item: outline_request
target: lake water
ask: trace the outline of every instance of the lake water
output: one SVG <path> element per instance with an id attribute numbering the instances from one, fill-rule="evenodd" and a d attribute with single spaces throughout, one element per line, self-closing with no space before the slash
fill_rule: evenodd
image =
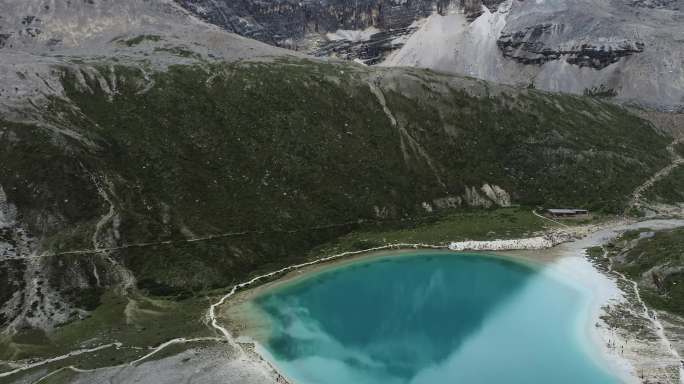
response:
<path id="1" fill-rule="evenodd" d="M 458 254 L 416 254 L 364 260 L 313 274 L 309 277 L 284 284 L 257 297 L 253 302 L 267 318 L 270 329 L 263 346 L 280 370 L 298 384 L 320 383 L 333 384 L 454 383 L 483 384 L 518 383 L 593 384 L 618 383 L 617 379 L 597 364 L 586 330 L 589 301 L 588 293 L 544 271 L 542 267 L 486 256 Z"/>

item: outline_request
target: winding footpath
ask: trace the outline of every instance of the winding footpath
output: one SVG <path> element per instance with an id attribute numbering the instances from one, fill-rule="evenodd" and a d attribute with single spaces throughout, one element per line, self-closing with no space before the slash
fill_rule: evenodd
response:
<path id="1" fill-rule="evenodd" d="M 138 364 L 172 345 L 179 344 L 185 344 L 206 341 L 223 341 L 223 338 L 211 337 L 201 337 L 188 339 L 182 337 L 167 341 L 154 348 L 148 353 L 138 359 L 118 365 L 92 369 L 84 369 L 78 368 L 72 365 L 50 372 L 32 383 L 36 384 L 48 378 L 53 375 L 66 369 L 81 373 L 92 372 L 105 368 L 114 368 L 119 367 L 134 366 Z M 118 349 L 124 346 L 119 342 L 115 342 L 88 349 L 73 351 L 63 355 L 21 366 L 11 371 L 0 373 L 0 378 L 10 376 L 28 370 L 56 362 L 61 361 L 84 354 L 91 353 L 114 347 Z"/>
<path id="2" fill-rule="evenodd" d="M 57 374 L 62 372 L 66 370 L 69 370 L 76 373 L 87 373 L 95 371 L 96 370 L 90 369 L 81 369 L 76 367 L 72 365 L 73 366 L 69 366 L 63 367 L 51 372 L 46 375 L 41 377 L 32 383 L 33 384 L 38 384 Z"/>
<path id="3" fill-rule="evenodd" d="M 48 359 L 28 364 L 15 369 L 14 370 L 0 373 L 0 378 L 7 377 L 18 373 L 24 371 L 38 367 L 48 364 L 60 361 L 83 354 L 96 352 L 101 350 L 110 348 L 114 347 L 119 348 L 122 346 L 122 343 L 116 342 L 88 349 L 84 349 L 70 352 L 66 354 Z"/>
<path id="4" fill-rule="evenodd" d="M 605 246 L 601 246 L 603 253 L 603 257 L 608 263 L 608 271 L 616 275 L 625 282 L 629 282 L 632 285 L 636 300 L 642 310 L 642 314 L 634 314 L 637 316 L 647 319 L 650 323 L 658 338 L 663 346 L 676 360 L 680 362 L 679 369 L 679 382 L 684 384 L 684 361 L 678 351 L 672 346 L 671 342 L 665 333 L 664 327 L 659 320 L 656 312 L 649 310 L 646 304 L 642 298 L 640 292 L 637 282 L 630 279 L 627 276 L 613 268 L 613 263 L 608 255 L 608 251 Z"/>
<path id="5" fill-rule="evenodd" d="M 147 354 L 133 361 L 117 365 L 91 369 L 82 369 L 72 365 L 68 366 L 62 367 L 43 376 L 32 382 L 32 384 L 37 384 L 44 381 L 50 377 L 59 373 L 65 370 L 69 370 L 78 373 L 88 373 L 97 371 L 101 369 L 105 369 L 130 366 L 134 366 L 159 352 L 170 345 L 190 343 L 202 341 L 219 341 L 224 340 L 214 337 L 200 337 L 198 338 L 189 339 L 183 338 L 178 338 L 170 340 L 160 345 Z M 108 347 L 113 345 L 119 348 L 123 345 L 120 343 L 114 343 L 106 346 Z M 94 352 L 98 350 L 105 349 L 103 348 L 88 350 L 88 352 Z M 66 355 L 64 358 L 72 357 L 76 355 Z M 26 369 L 35 368 L 30 366 L 29 368 L 23 367 Z M 44 363 L 55 362 L 53 361 L 47 361 Z"/>
<path id="6" fill-rule="evenodd" d="M 667 148 L 667 150 L 670 154 L 673 162 L 657 172 L 633 191 L 628 207 L 633 208 L 637 208 L 641 207 L 642 203 L 643 194 L 648 190 L 656 183 L 669 175 L 673 171 L 684 163 L 684 158 L 677 152 L 676 147 L 679 143 L 684 143 L 684 138 L 674 140 Z"/>
<path id="7" fill-rule="evenodd" d="M 176 240 L 170 240 L 147 242 L 140 242 L 124 244 L 117 246 L 104 247 L 97 245 L 92 248 L 55 252 L 47 252 L 25 256 L 2 257 L 0 262 L 10 260 L 28 260 L 63 256 L 76 255 L 105 254 L 117 251 L 135 248 L 144 248 L 165 245 L 202 242 L 225 238 L 240 237 L 250 235 L 262 235 L 271 233 L 290 234 L 310 231 L 325 230 L 367 223 L 370 220 L 357 220 L 346 222 L 295 229 L 287 230 L 268 230 L 246 231 L 236 231 Z M 108 212 L 103 218 L 108 216 Z M 379 220 L 375 220 L 371 222 L 376 222 Z"/>
<path id="8" fill-rule="evenodd" d="M 551 222 L 564 228 L 570 228 L 569 226 L 556 220 L 554 220 L 546 216 L 539 214 L 536 210 L 532 210 L 532 214 L 537 217 L 543 220 Z"/>
<path id="9" fill-rule="evenodd" d="M 202 337 L 187 339 L 182 337 L 173 339 L 161 344 L 153 349 L 152 351 L 145 355 L 124 365 L 135 365 L 145 360 L 161 351 L 167 347 L 177 344 L 184 344 L 197 342 L 204 341 L 220 341 L 224 339 L 213 337 Z"/>

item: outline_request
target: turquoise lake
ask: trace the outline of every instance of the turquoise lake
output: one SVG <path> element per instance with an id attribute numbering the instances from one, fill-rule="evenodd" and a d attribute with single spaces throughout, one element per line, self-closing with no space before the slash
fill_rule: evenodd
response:
<path id="1" fill-rule="evenodd" d="M 543 268 L 489 256 L 454 254 L 415 254 L 364 260 L 313 274 L 309 277 L 278 286 L 257 297 L 253 302 L 269 320 L 269 335 L 263 346 L 280 370 L 298 384 L 324 383 L 328 384 L 517 383 L 593 384 L 618 383 L 617 379 L 597 364 L 593 348 L 584 330 L 589 299 L 586 292 L 545 272 Z"/>

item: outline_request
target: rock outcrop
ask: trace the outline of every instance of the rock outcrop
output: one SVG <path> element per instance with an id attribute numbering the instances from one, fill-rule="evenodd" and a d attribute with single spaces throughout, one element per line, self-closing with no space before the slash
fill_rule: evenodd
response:
<path id="1" fill-rule="evenodd" d="M 7 201 L 7 196 L 1 185 L 0 187 L 0 261 L 4 260 L 13 259 L 22 256 L 28 255 L 35 247 L 35 240 L 30 237 L 28 232 L 17 220 L 17 210 L 15 206 Z"/>
<path id="2" fill-rule="evenodd" d="M 503 33 L 496 42 L 504 56 L 523 64 L 541 65 L 549 61 L 565 59 L 568 63 L 582 67 L 589 67 L 599 70 L 618 62 L 621 58 L 640 53 L 644 51 L 645 45 L 642 41 L 621 40 L 604 42 L 599 46 L 592 42 L 584 42 L 570 43 L 566 46 L 546 46 L 547 35 L 562 33 L 565 25 L 547 24 L 543 24 L 527 27 L 523 30 L 511 33 Z"/>
<path id="3" fill-rule="evenodd" d="M 680 10 L 684 6 L 684 2 L 681 0 L 633 0 L 627 4 L 631 5 L 629 6 L 638 7 L 648 8 L 655 9 L 663 9 Z"/>

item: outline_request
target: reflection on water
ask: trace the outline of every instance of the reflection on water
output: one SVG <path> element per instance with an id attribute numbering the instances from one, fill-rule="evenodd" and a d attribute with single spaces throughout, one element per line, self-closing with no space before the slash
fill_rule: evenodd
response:
<path id="1" fill-rule="evenodd" d="M 269 293 L 257 299 L 256 304 L 267 313 L 274 328 L 266 346 L 281 369 L 298 383 L 428 383 L 451 382 L 474 383 L 612 383 L 617 382 L 597 367 L 584 353 L 576 324 L 586 300 L 580 292 L 528 266 L 500 259 L 473 255 L 415 255 L 362 262 L 319 274 Z"/>

